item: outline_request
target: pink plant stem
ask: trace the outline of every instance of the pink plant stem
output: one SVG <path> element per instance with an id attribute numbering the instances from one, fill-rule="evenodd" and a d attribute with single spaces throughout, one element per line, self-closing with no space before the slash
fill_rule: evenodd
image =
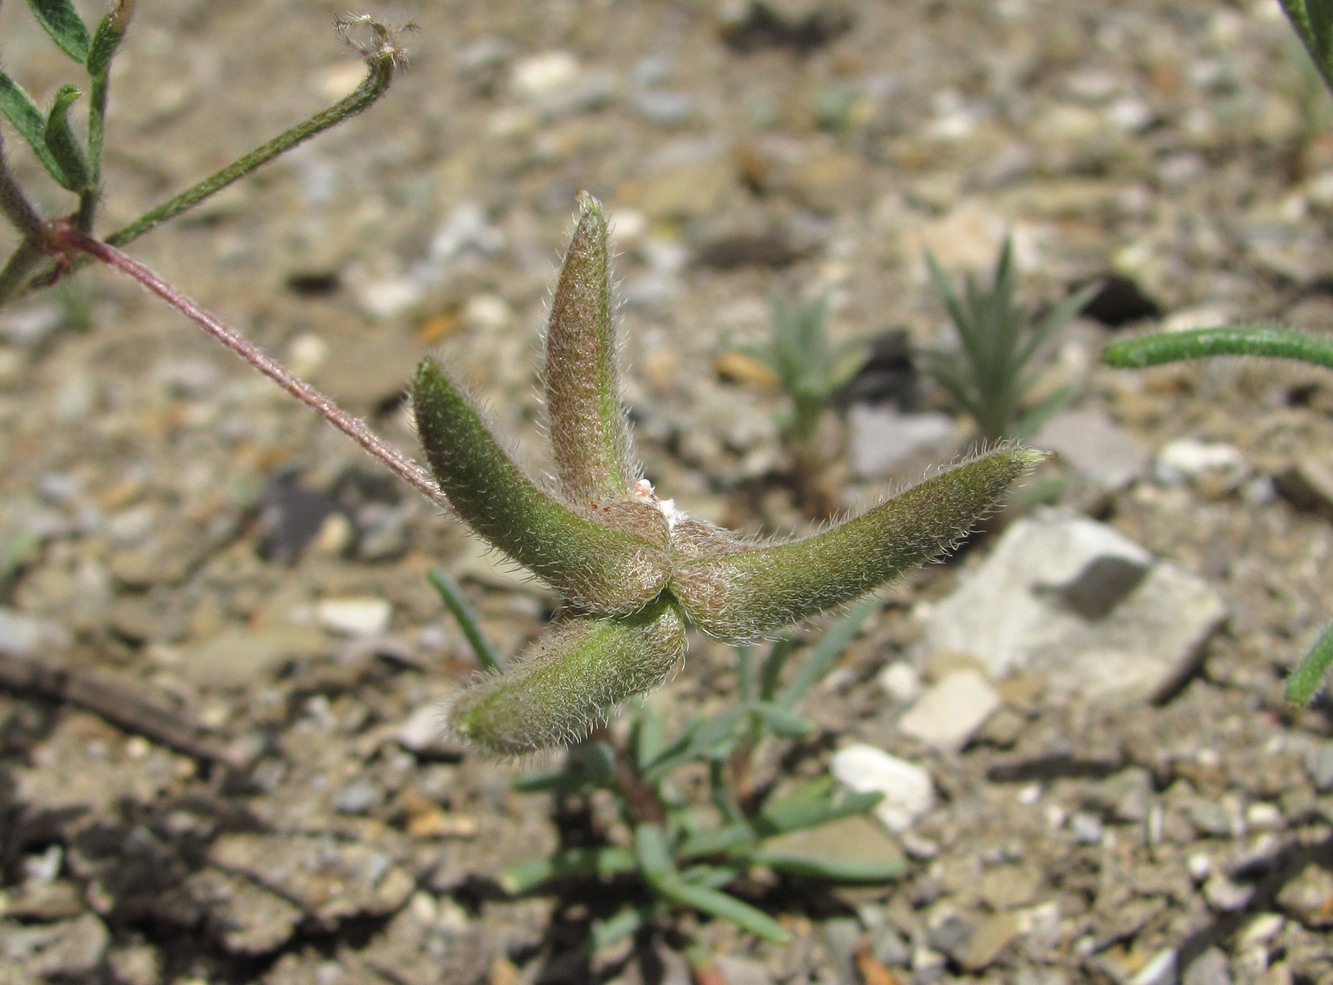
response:
<path id="1" fill-rule="evenodd" d="M 54 231 L 53 245 L 84 253 L 124 273 L 192 320 L 222 344 L 275 382 L 295 398 L 308 406 L 437 505 L 447 506 L 447 500 L 427 471 L 371 430 L 362 420 L 347 413 L 329 397 L 294 375 L 283 365 L 265 353 L 236 330 L 161 279 L 151 270 L 128 255 L 62 222 Z"/>

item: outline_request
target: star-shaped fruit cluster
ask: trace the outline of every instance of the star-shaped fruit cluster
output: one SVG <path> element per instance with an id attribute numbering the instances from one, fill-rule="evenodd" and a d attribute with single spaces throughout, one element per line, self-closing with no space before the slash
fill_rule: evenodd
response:
<path id="1" fill-rule="evenodd" d="M 1043 454 L 1015 446 L 1000 446 L 932 477 L 850 518 L 801 538 L 767 541 L 744 537 L 682 513 L 642 478 L 618 384 L 618 351 L 612 317 L 607 220 L 597 200 L 582 193 L 577 225 L 556 286 L 545 343 L 544 391 L 555 470 L 553 489 L 530 479 L 504 450 L 464 391 L 432 357 L 421 361 L 411 390 L 417 427 L 430 468 L 453 509 L 478 535 L 541 578 L 566 602 L 544 636 L 503 672 L 487 674 L 462 691 L 449 708 L 450 726 L 458 735 L 494 753 L 510 755 L 578 741 L 623 701 L 661 685 L 681 663 L 689 626 L 732 644 L 756 641 L 800 620 L 857 598 L 905 569 L 937 557 L 958 541 Z"/>

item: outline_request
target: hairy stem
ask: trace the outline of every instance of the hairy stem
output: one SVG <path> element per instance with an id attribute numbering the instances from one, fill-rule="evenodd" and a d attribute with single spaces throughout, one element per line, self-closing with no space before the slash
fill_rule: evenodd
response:
<path id="1" fill-rule="evenodd" d="M 351 94 L 279 135 L 183 192 L 146 213 L 105 239 L 110 246 L 122 246 L 187 210 L 301 143 L 319 134 L 369 107 L 387 91 L 396 69 L 403 61 L 403 51 L 388 40 L 387 32 L 375 25 L 383 42 L 373 50 L 364 52 L 368 70 L 367 76 Z M 340 21 L 340 31 L 346 32 L 349 21 Z"/>
<path id="2" fill-rule="evenodd" d="M 83 253 L 120 271 L 135 280 L 192 320 L 223 345 L 276 383 L 299 401 L 309 407 L 434 503 L 446 505 L 445 498 L 427 471 L 371 430 L 362 420 L 347 413 L 328 396 L 294 375 L 282 364 L 265 353 L 234 328 L 161 279 L 149 268 L 122 252 L 66 224 L 60 226 L 55 239 L 58 247 Z"/>
<path id="3" fill-rule="evenodd" d="M 1333 339 L 1284 328 L 1267 326 L 1225 326 L 1153 335 L 1113 343 L 1104 350 L 1103 359 L 1108 365 L 1118 368 L 1139 368 L 1179 361 L 1218 356 L 1259 356 L 1292 359 L 1333 369 Z"/>

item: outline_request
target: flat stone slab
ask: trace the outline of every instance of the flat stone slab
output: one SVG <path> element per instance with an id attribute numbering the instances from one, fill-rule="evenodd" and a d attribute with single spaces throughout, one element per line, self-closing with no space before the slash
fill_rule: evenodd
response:
<path id="1" fill-rule="evenodd" d="M 1228 610 L 1221 596 L 1203 578 L 1154 557 L 1150 552 L 1107 526 L 1080 515 L 1046 509 L 1016 523 L 1001 537 L 990 556 L 927 616 L 926 641 L 933 649 L 963 651 L 977 660 L 993 682 L 1018 671 L 1041 674 L 1054 696 L 1080 694 L 1092 699 L 1161 700 L 1173 693 L 1197 669 L 1205 642 L 1224 620 Z"/>

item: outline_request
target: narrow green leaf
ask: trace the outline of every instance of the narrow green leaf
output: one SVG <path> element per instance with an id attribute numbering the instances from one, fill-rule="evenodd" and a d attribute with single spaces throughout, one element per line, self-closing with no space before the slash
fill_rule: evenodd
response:
<path id="1" fill-rule="evenodd" d="M 412 394 L 418 432 L 431 469 L 452 506 L 473 530 L 548 582 L 570 600 L 593 612 L 619 614 L 635 612 L 660 593 L 669 575 L 666 517 L 650 503 L 624 501 L 589 513 L 577 512 L 539 489 L 506 454 L 470 402 L 433 359 L 426 358 L 418 368 Z"/>
<path id="2" fill-rule="evenodd" d="M 68 187 L 63 171 L 47 147 L 44 134 L 46 122 L 44 114 L 22 87 L 4 72 L 0 70 L 0 110 L 20 134 L 28 142 L 46 170 L 63 187 Z"/>
<path id="3" fill-rule="evenodd" d="M 582 742 L 569 749 L 562 767 L 556 771 L 518 776 L 511 784 L 517 793 L 587 793 L 597 789 L 612 787 L 616 783 L 614 753 L 606 741 Z"/>
<path id="4" fill-rule="evenodd" d="M 776 920 L 754 907 L 722 891 L 704 886 L 690 884 L 676 875 L 657 877 L 653 882 L 654 889 L 660 894 L 675 903 L 731 922 L 765 940 L 775 943 L 785 943 L 788 939 L 787 933 Z"/>
<path id="5" fill-rule="evenodd" d="M 107 75 L 112 60 L 120 43 L 124 39 L 134 4 L 121 0 L 116 0 L 112 8 L 99 22 L 90 41 L 85 62 L 85 67 L 90 77 L 96 79 Z"/>
<path id="6" fill-rule="evenodd" d="M 682 859 L 689 859 L 736 854 L 748 854 L 753 851 L 758 842 L 758 837 L 747 822 L 735 822 L 716 829 L 698 832 L 685 838 L 677 848 L 677 856 Z"/>
<path id="7" fill-rule="evenodd" d="M 910 866 L 903 861 L 836 860 L 789 854 L 759 851 L 751 855 L 749 861 L 753 864 L 767 867 L 786 874 L 840 883 L 879 883 L 896 879 L 908 871 Z"/>
<path id="8" fill-rule="evenodd" d="M 684 624 L 674 605 L 663 600 L 634 615 L 620 618 L 567 617 L 559 621 L 504 673 L 487 675 L 457 696 L 449 711 L 450 727 L 462 737 L 498 755 L 514 755 L 579 741 L 599 722 L 605 721 L 619 703 L 661 684 L 676 667 L 685 647 Z"/>
<path id="9" fill-rule="evenodd" d="M 1056 305 L 1034 329 L 1027 344 L 1019 354 L 1015 362 L 1018 367 L 1026 366 L 1036 354 L 1038 349 L 1057 331 L 1080 313 L 1102 286 L 1098 281 L 1085 286 Z"/>
<path id="10" fill-rule="evenodd" d="M 779 690 L 783 670 L 796 647 L 795 637 L 790 633 L 784 633 L 771 644 L 769 653 L 763 664 L 760 685 L 760 699 L 767 701 L 774 700 Z"/>
<path id="11" fill-rule="evenodd" d="M 86 63 L 89 45 L 89 32 L 70 0 L 29 0 L 29 5 L 35 17 L 59 48 L 67 55 L 82 65 Z"/>
<path id="12" fill-rule="evenodd" d="M 820 826 L 842 818 L 862 814 L 876 806 L 883 797 L 878 793 L 855 793 L 844 790 L 831 776 L 825 776 L 804 784 L 791 794 L 765 805 L 753 822 L 755 833 L 763 839 Z"/>
<path id="13" fill-rule="evenodd" d="M 69 123 L 68 112 L 71 105 L 81 97 L 82 93 L 76 86 L 66 85 L 57 90 L 43 130 L 43 138 L 47 148 L 63 176 L 62 185 L 70 191 L 81 192 L 89 189 L 90 174 L 85 153 Z"/>
<path id="14" fill-rule="evenodd" d="M 638 867 L 649 879 L 674 872 L 674 868 L 662 828 L 655 823 L 643 823 L 636 826 L 633 833 L 633 851 Z"/>
<path id="15" fill-rule="evenodd" d="M 882 602 L 874 596 L 863 600 L 852 607 L 843 618 L 822 632 L 791 680 L 782 690 L 777 699 L 777 704 L 789 709 L 802 700 L 813 686 L 823 679 L 855 638 L 868 617 L 880 608 Z"/>
<path id="16" fill-rule="evenodd" d="M 1005 445 L 925 481 L 850 520 L 803 539 L 766 546 L 732 545 L 730 549 L 705 540 L 698 547 L 698 560 L 680 559 L 671 588 L 694 622 L 709 634 L 731 642 L 744 642 L 854 599 L 885 583 L 901 571 L 944 554 L 980 519 L 994 508 L 1009 486 L 1046 457 L 1043 453 Z M 676 529 L 678 541 L 692 529 L 678 522 Z"/>
<path id="17" fill-rule="evenodd" d="M 545 390 L 550 435 L 561 492 L 573 502 L 599 503 L 612 498 L 629 498 L 640 471 L 634 460 L 627 416 L 619 394 L 618 356 L 611 306 L 607 220 L 598 201 L 587 193 L 579 193 L 580 216 L 555 289 L 546 339 Z"/>
<path id="18" fill-rule="evenodd" d="M 637 867 L 634 855 L 627 849 L 611 846 L 595 848 L 574 848 L 558 852 L 550 856 L 526 861 L 505 869 L 497 880 L 502 889 L 510 895 L 521 895 L 531 891 L 548 882 L 560 879 L 596 877 L 606 878 L 633 872 Z"/>
<path id="19" fill-rule="evenodd" d="M 1015 436 L 1022 440 L 1027 440 L 1035 437 L 1052 417 L 1070 403 L 1077 394 L 1077 389 L 1071 384 L 1053 392 L 1023 414 L 1017 424 Z"/>
<path id="20" fill-rule="evenodd" d="M 785 739 L 798 739 L 809 738 L 818 730 L 814 722 L 778 704 L 767 702 L 752 702 L 745 705 L 745 710 L 756 717 L 774 737 Z"/>
<path id="21" fill-rule="evenodd" d="M 502 670 L 502 665 L 497 653 L 485 636 L 476 613 L 456 580 L 446 570 L 436 567 L 428 572 L 427 578 L 440 595 L 446 606 L 454 617 L 482 667 L 492 671 Z"/>
<path id="22" fill-rule="evenodd" d="M 1151 335 L 1112 343 L 1103 352 L 1103 361 L 1116 368 L 1140 368 L 1178 361 L 1220 356 L 1257 356 L 1290 359 L 1333 369 L 1333 337 L 1322 336 L 1274 326 L 1236 325 Z"/>
<path id="23" fill-rule="evenodd" d="M 640 773 L 660 755 L 666 743 L 666 724 L 663 718 L 645 704 L 635 714 L 630 736 L 630 746 Z"/>
<path id="24" fill-rule="evenodd" d="M 1301 704 L 1308 703 L 1319 690 L 1329 669 L 1333 664 L 1333 625 L 1330 625 L 1322 634 L 1309 652 L 1292 671 L 1286 684 L 1286 697 L 1288 701 Z"/>
<path id="25" fill-rule="evenodd" d="M 639 932 L 650 920 L 650 916 L 643 907 L 620 912 L 610 919 L 594 925 L 588 939 L 587 949 L 593 953 L 613 946 Z"/>

